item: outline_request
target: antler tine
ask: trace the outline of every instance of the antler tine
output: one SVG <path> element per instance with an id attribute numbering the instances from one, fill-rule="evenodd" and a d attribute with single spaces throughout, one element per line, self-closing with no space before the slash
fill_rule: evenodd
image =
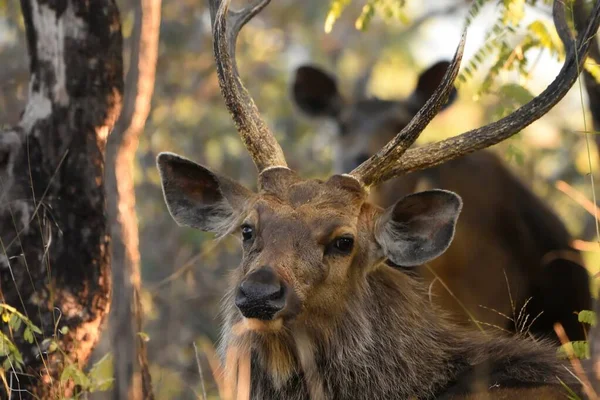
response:
<path id="1" fill-rule="evenodd" d="M 389 170 L 395 166 L 395 163 L 417 139 L 423 131 L 447 101 L 454 87 L 453 85 L 458 73 L 464 49 L 466 38 L 466 28 L 462 34 L 461 38 L 453 59 L 446 72 L 441 83 L 428 101 L 411 120 L 409 124 L 396 135 L 396 137 L 385 146 L 377 153 L 353 170 L 350 174 L 367 186 L 375 185 L 380 182 L 386 179 L 389 174 Z"/>
<path id="2" fill-rule="evenodd" d="M 251 96 L 243 85 L 239 76 L 235 55 L 235 49 L 238 33 L 247 22 L 271 2 L 268 0 L 260 0 L 239 11 L 229 11 L 230 0 L 209 0 L 209 6 L 213 31 L 214 53 L 220 87 L 227 107 L 236 125 L 238 131 L 259 172 L 267 168 L 276 166 L 287 167 L 283 151 L 263 120 Z"/>
<path id="3" fill-rule="evenodd" d="M 408 150 L 400 161 L 383 176 L 383 180 L 399 175 L 435 166 L 445 162 L 498 143 L 515 134 L 545 114 L 564 97 L 575 82 L 584 63 L 593 36 L 597 33 L 600 22 L 600 0 L 596 0 L 585 30 L 579 36 L 575 46 L 571 46 L 567 50 L 565 61 L 561 70 L 553 82 L 538 96 L 508 116 L 485 126 L 439 142 Z M 564 7 L 562 0 L 556 0 L 554 4 L 554 15 L 561 19 L 558 26 L 566 25 L 564 18 L 564 9 L 561 16 L 560 7 Z"/>

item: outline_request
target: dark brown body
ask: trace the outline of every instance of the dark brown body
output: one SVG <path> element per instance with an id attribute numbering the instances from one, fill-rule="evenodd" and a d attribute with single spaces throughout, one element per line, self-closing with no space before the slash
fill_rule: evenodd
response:
<path id="1" fill-rule="evenodd" d="M 520 181 L 491 151 L 480 151 L 438 166 L 391 180 L 373 189 L 370 200 L 384 207 L 390 206 L 401 196 L 418 191 L 437 188 L 453 191 L 462 197 L 465 205 L 453 242 L 444 254 L 427 265 L 403 270 L 416 273 L 430 286 L 429 294 L 434 301 L 450 312 L 456 321 L 467 323 L 473 319 L 483 322 L 479 328 L 497 327 L 509 331 L 528 331 L 539 337 L 550 337 L 558 341 L 553 328 L 555 322 L 561 323 L 571 340 L 584 340 L 584 331 L 577 319 L 577 312 L 591 307 L 588 275 L 579 252 L 570 247 L 571 238 L 564 225 L 550 208 Z M 308 115 L 329 117 L 337 122 L 339 129 L 335 161 L 337 172 L 348 172 L 374 154 L 403 128 L 429 97 L 439 82 L 448 63 L 441 62 L 431 67 L 421 75 L 414 93 L 404 101 L 387 101 L 376 99 L 359 99 L 353 102 L 344 100 L 338 91 L 334 78 L 315 67 L 305 66 L 298 69 L 293 87 L 295 103 Z"/>
<path id="2" fill-rule="evenodd" d="M 385 207 L 393 204 L 395 198 L 420 190 L 438 188 L 453 191 L 462 197 L 464 205 L 453 242 L 443 255 L 430 262 L 429 266 L 450 289 L 453 295 L 440 284 L 427 266 L 417 267 L 416 271 L 431 287 L 431 291 L 445 309 L 449 309 L 458 321 L 468 318 L 463 306 L 478 320 L 513 331 L 527 330 L 538 337 L 554 336 L 553 324 L 560 321 L 571 340 L 585 339 L 582 326 L 578 321 L 576 312 L 590 308 L 589 277 L 580 254 L 570 246 L 571 238 L 566 228 L 553 211 L 508 170 L 497 156 L 488 151 L 481 151 L 430 169 L 389 181 L 374 191 L 375 202 Z"/>

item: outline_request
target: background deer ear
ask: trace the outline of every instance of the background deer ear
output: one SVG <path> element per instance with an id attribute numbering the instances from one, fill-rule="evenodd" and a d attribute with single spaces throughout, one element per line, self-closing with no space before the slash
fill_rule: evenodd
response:
<path id="1" fill-rule="evenodd" d="M 160 153 L 157 160 L 165 200 L 170 213 L 175 221 L 180 225 L 189 226 L 205 231 L 214 232 L 218 234 L 226 234 L 247 200 L 254 196 L 252 192 L 230 179 L 216 174 L 204 167 L 175 154 L 169 153 Z"/>
<path id="2" fill-rule="evenodd" d="M 312 117 L 321 117 L 323 116 L 335 118 L 339 113 L 343 104 L 343 100 L 338 90 L 335 78 L 317 67 L 306 65 L 299 67 L 296 71 L 292 88 L 292 97 L 297 106 L 305 113 Z"/>
<path id="3" fill-rule="evenodd" d="M 427 101 L 432 95 L 440 84 L 450 64 L 448 61 L 439 61 L 420 74 L 417 85 L 408 102 L 412 112 L 416 113 Z M 444 109 L 451 105 L 457 98 L 457 92 L 455 88 L 451 92 L 449 99 L 442 109 Z"/>
<path id="4" fill-rule="evenodd" d="M 441 255 L 449 246 L 454 235 L 456 223 L 462 206 L 462 201 L 460 197 L 452 192 L 441 190 L 431 190 L 406 196 L 384 212 L 377 223 L 376 234 L 376 239 L 382 248 L 386 257 L 395 264 L 403 266 L 414 266 L 423 264 Z"/>

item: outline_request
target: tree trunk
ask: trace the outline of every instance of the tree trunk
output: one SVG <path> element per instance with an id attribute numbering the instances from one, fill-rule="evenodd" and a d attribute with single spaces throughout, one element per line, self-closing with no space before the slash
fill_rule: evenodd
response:
<path id="1" fill-rule="evenodd" d="M 132 35 L 130 67 L 126 79 L 126 87 L 122 113 L 108 141 L 107 152 L 107 191 L 112 240 L 113 300 L 116 305 L 113 309 L 111 320 L 111 334 L 114 359 L 114 386 L 112 398 L 116 400 L 138 399 L 142 393 L 144 399 L 153 399 L 151 380 L 148 368 L 145 344 L 141 336 L 136 337 L 136 332 L 142 331 L 142 312 L 140 302 L 140 287 L 141 283 L 138 224 L 135 208 L 134 175 L 134 159 L 140 137 L 150 110 L 151 100 L 154 87 L 160 22 L 161 0 L 138 0 L 135 7 L 135 21 Z M 136 351 L 141 370 L 141 391 L 132 381 Z"/>
<path id="2" fill-rule="evenodd" d="M 0 385 L 0 398 L 7 398 L 6 389 L 14 391 L 11 398 L 33 398 L 50 399 L 67 397 L 73 394 L 74 382 L 60 382 L 61 372 L 68 366 L 84 367 L 98 339 L 100 328 L 109 311 L 110 291 L 109 237 L 106 223 L 103 170 L 106 139 L 119 113 L 123 88 L 122 39 L 119 15 L 114 0 L 65 1 L 21 0 L 30 62 L 29 100 L 18 126 L 0 134 L 0 300 L 20 311 L 43 332 L 30 344 L 23 323 L 17 330 L 0 322 L 3 333 L 15 342 L 23 358 L 23 370 L 19 371 L 14 364 L 5 370 L 8 385 Z M 0 361 L 7 361 L 5 354 Z"/>

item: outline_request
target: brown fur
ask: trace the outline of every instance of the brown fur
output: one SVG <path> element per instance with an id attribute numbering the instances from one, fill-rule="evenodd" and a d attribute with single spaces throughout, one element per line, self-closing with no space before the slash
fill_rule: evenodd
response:
<path id="1" fill-rule="evenodd" d="M 367 202 L 367 192 L 350 176 L 334 176 L 327 181 L 303 180 L 286 168 L 270 169 L 261 173 L 258 194 L 253 194 L 234 182 L 192 162 L 170 154 L 161 154 L 158 161 L 166 200 L 174 218 L 180 223 L 206 230 L 213 229 L 216 217 L 231 224 L 226 230 L 239 235 L 241 226 L 253 226 L 252 239 L 242 241 L 243 255 L 240 267 L 231 272 L 230 289 L 223 299 L 224 324 L 220 349 L 226 363 L 224 375 L 234 382 L 238 371 L 246 371 L 250 362 L 251 399 L 385 399 L 476 398 L 486 392 L 493 398 L 536 393 L 563 393 L 560 380 L 577 390 L 577 384 L 568 371 L 557 359 L 555 350 L 545 342 L 504 337 L 494 333 L 471 332 L 450 322 L 444 313 L 429 301 L 421 282 L 385 264 L 386 258 L 398 256 L 381 235 L 387 234 L 380 226 L 399 225 L 398 239 L 418 244 L 420 234 L 435 242 L 440 238 L 438 230 L 451 234 L 456 219 L 448 219 L 445 213 L 460 211 L 459 198 L 449 192 L 431 192 L 401 200 L 391 208 L 384 210 Z M 261 321 L 244 318 L 234 301 L 245 278 L 267 266 L 287 289 L 285 306 Z M 336 234 L 354 237 L 354 245 L 348 253 L 330 250 Z M 198 190 L 207 192 L 200 202 L 194 202 Z M 431 207 L 440 210 L 438 214 L 429 212 Z M 196 181 L 198 186 L 189 187 L 189 181 Z M 411 250 L 421 251 L 419 245 Z"/>
<path id="2" fill-rule="evenodd" d="M 283 328 L 275 331 L 259 329 L 236 332 L 231 327 L 244 320 L 233 304 L 235 285 L 224 301 L 225 326 L 222 344 L 223 352 L 231 345 L 252 353 L 252 399 L 306 399 L 311 391 L 325 399 L 410 398 L 430 398 L 441 394 L 473 366 L 493 365 L 495 381 L 487 383 L 493 396 L 505 396 L 505 388 L 554 384 L 543 392 L 563 393 L 556 376 L 572 384 L 572 379 L 555 358 L 555 352 L 542 343 L 503 339 L 491 334 L 469 333 L 450 324 L 441 311 L 429 304 L 420 283 L 382 263 L 383 259 L 374 249 L 372 233 L 374 222 L 381 211 L 365 202 L 365 195 L 358 188 L 342 189 L 334 180 L 348 180 L 345 187 L 353 187 L 350 178 L 336 177 L 328 182 L 286 180 L 287 189 L 277 195 L 267 188 L 247 212 L 260 228 L 260 255 L 246 250 L 241 268 L 233 272 L 233 281 L 238 283 L 254 268 L 266 263 L 276 268 L 279 275 L 286 278 L 302 302 L 301 312 L 284 321 Z M 321 254 L 321 228 L 326 222 L 354 232 L 358 236 L 356 249 L 349 260 L 335 260 L 328 264 L 315 254 Z"/>

